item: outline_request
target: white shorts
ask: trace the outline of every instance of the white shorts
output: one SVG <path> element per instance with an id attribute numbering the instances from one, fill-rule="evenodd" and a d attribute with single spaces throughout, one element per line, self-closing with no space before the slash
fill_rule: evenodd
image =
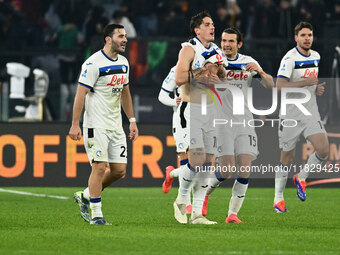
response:
<path id="1" fill-rule="evenodd" d="M 303 135 L 306 140 L 308 136 L 315 134 L 324 133 L 326 134 L 326 131 L 320 119 L 306 119 L 302 120 L 298 120 L 297 122 L 297 126 L 295 127 L 285 127 L 281 124 L 278 131 L 280 149 L 284 151 L 288 151 L 293 150 L 296 146 L 296 145 L 300 138 L 300 135 Z M 280 124 L 282 120 L 283 119 L 280 119 Z M 293 125 L 290 122 L 289 125 Z"/>
<path id="2" fill-rule="evenodd" d="M 119 130 L 110 130 L 95 128 L 89 128 L 83 127 L 84 139 L 84 144 L 91 166 L 94 161 L 100 162 L 117 163 L 127 163 L 127 150 L 126 137 L 123 129 Z"/>
<path id="3" fill-rule="evenodd" d="M 241 154 L 245 154 L 252 155 L 254 160 L 256 159 L 259 153 L 258 150 L 258 146 L 257 135 L 253 127 L 245 127 L 247 128 L 239 127 L 232 127 L 225 125 L 221 125 L 218 130 L 218 140 L 217 157 L 228 155 L 235 155 L 236 157 Z"/>
<path id="4" fill-rule="evenodd" d="M 181 102 L 177 110 L 178 126 L 174 135 L 175 141 L 176 139 L 177 152 L 186 152 L 188 148 L 192 149 L 199 148 L 204 148 L 206 153 L 211 154 L 215 154 L 217 150 L 217 135 L 216 128 L 213 127 L 214 113 L 213 105 L 207 107 L 208 115 L 201 115 L 201 105 L 192 103 Z"/>

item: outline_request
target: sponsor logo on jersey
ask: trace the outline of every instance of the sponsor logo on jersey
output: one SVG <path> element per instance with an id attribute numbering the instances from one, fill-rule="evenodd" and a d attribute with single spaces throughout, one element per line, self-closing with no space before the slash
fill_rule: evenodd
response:
<path id="1" fill-rule="evenodd" d="M 115 87 L 117 88 L 112 88 L 112 97 L 117 96 L 121 96 L 121 95 L 123 88 L 121 88 Z"/>
<path id="2" fill-rule="evenodd" d="M 243 72 L 242 71 L 240 72 L 236 72 L 233 70 L 231 70 L 227 73 L 226 78 L 229 81 L 235 80 L 239 80 L 243 81 L 242 80 L 246 81 L 247 80 L 249 76 Z"/>
<path id="3" fill-rule="evenodd" d="M 318 71 L 315 69 L 308 69 L 310 68 L 306 69 L 304 75 L 300 77 L 302 78 L 317 77 L 318 75 Z"/>
<path id="4" fill-rule="evenodd" d="M 112 76 L 111 82 L 107 84 L 108 86 L 123 85 L 126 83 L 126 77 L 123 77 L 126 75 L 118 75 L 116 74 Z"/>
<path id="5" fill-rule="evenodd" d="M 216 55 L 217 63 L 223 63 L 223 60 L 221 55 L 219 54 Z"/>

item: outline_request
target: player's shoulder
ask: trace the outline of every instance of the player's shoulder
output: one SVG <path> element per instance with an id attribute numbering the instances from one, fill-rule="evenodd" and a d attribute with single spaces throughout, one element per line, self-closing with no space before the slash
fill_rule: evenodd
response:
<path id="1" fill-rule="evenodd" d="M 181 44 L 182 49 L 186 47 L 187 47 L 191 48 L 195 50 L 199 43 L 197 39 L 196 38 L 192 38 L 187 41 L 182 43 Z"/>
<path id="2" fill-rule="evenodd" d="M 218 51 L 222 51 L 220 49 L 215 43 L 211 42 L 210 48 L 213 49 L 214 49 Z"/>
<path id="3" fill-rule="evenodd" d="M 124 63 L 128 65 L 128 63 L 129 63 L 127 58 L 124 56 L 120 54 L 118 54 L 118 59 L 119 61 Z"/>
<path id="4" fill-rule="evenodd" d="M 101 56 L 99 55 L 103 54 L 99 51 L 98 51 L 94 53 L 87 59 L 86 60 L 83 64 L 83 65 L 87 65 L 87 66 L 91 65 L 95 66 L 99 63 L 97 62 L 100 61 Z"/>
<path id="5" fill-rule="evenodd" d="M 311 50 L 311 57 L 315 58 L 320 59 L 320 55 L 317 51 L 313 50 Z"/>
<path id="6" fill-rule="evenodd" d="M 238 54 L 238 61 L 246 63 L 257 62 L 254 58 L 248 55 L 243 54 L 239 53 Z"/>
<path id="7" fill-rule="evenodd" d="M 284 60 L 284 61 L 296 59 L 298 57 L 298 53 L 295 47 L 291 49 L 283 56 L 282 60 Z"/>
<path id="8" fill-rule="evenodd" d="M 308 58 L 316 59 L 320 59 L 320 54 L 316 51 L 311 49 L 310 51 L 310 55 L 305 55 L 301 52 L 299 50 L 297 47 L 294 47 L 286 53 L 286 54 L 283 58 L 283 60 L 289 60 L 287 59 L 298 60 L 302 60 Z"/>

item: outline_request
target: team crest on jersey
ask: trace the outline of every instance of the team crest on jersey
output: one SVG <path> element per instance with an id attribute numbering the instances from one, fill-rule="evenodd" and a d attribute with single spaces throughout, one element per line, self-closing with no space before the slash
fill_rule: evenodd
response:
<path id="1" fill-rule="evenodd" d="M 199 60 L 197 60 L 194 65 L 195 67 L 199 68 L 200 67 L 200 63 Z"/>

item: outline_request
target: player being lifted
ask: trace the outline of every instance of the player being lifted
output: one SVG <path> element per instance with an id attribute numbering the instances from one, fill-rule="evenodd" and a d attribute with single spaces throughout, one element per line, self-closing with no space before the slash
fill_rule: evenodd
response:
<path id="1" fill-rule="evenodd" d="M 138 136 L 138 130 L 134 116 L 131 96 L 129 88 L 129 64 L 126 58 L 119 53 L 124 53 L 127 41 L 125 30 L 123 26 L 115 24 L 109 24 L 104 29 L 104 38 L 105 44 L 103 49 L 95 53 L 86 60 L 82 67 L 79 83 L 74 103 L 72 125 L 69 132 L 71 139 L 76 140 L 81 140 L 81 130 L 79 125 L 80 117 L 85 102 L 84 120 L 83 124 L 84 138 L 84 144 L 92 169 L 87 188 L 74 194 L 74 198 L 79 205 L 82 218 L 91 224 L 104 225 L 111 224 L 104 220 L 101 208 L 101 197 L 102 189 L 108 186 L 126 174 L 127 154 L 126 136 L 122 127 L 121 105 L 130 122 L 130 131 L 129 138 L 134 141 Z M 92 217 L 90 218 L 88 207 L 90 206 Z M 110 169 L 106 171 L 107 163 Z"/>
<path id="2" fill-rule="evenodd" d="M 187 42 L 183 43 L 179 54 L 175 72 L 175 80 L 177 85 L 181 86 L 181 93 L 182 101 L 177 111 L 183 131 L 187 127 L 187 134 L 180 134 L 186 141 L 190 148 L 189 162 L 180 170 L 178 196 L 173 205 L 175 219 L 185 225 L 188 221 L 186 214 L 186 207 L 188 195 L 192 184 L 193 196 L 192 212 L 189 223 L 194 224 L 216 224 L 216 222 L 207 220 L 202 214 L 202 209 L 209 176 L 209 171 L 203 171 L 202 166 L 206 169 L 210 167 L 215 151 L 216 134 L 212 125 L 214 116 L 210 108 L 208 110 L 209 114 L 204 117 L 192 113 L 201 113 L 200 97 L 202 90 L 196 89 L 190 86 L 190 81 L 202 77 L 209 77 L 217 78 L 216 72 L 212 72 L 210 67 L 215 68 L 214 64 L 208 67 L 204 67 L 208 58 L 214 55 L 219 55 L 218 59 L 222 60 L 222 53 L 214 43 L 214 25 L 210 16 L 207 12 L 202 12 L 191 18 L 190 25 L 190 29 L 191 33 L 194 38 Z"/>
<path id="3" fill-rule="evenodd" d="M 172 67 L 168 75 L 164 80 L 158 97 L 159 101 L 165 105 L 172 107 L 174 111 L 173 115 L 172 124 L 172 130 L 176 145 L 176 151 L 180 159 L 180 167 L 175 169 L 173 166 L 168 166 L 166 169 L 166 176 L 164 181 L 162 187 L 164 193 L 168 193 L 172 187 L 172 183 L 174 179 L 179 177 L 179 173 L 182 167 L 188 163 L 188 157 L 187 153 L 189 146 L 186 141 L 181 134 L 189 132 L 187 131 L 181 131 L 182 128 L 179 122 L 180 122 L 178 114 L 176 112 L 181 101 L 180 88 L 175 81 L 175 67 Z M 187 214 L 191 214 L 192 208 L 190 198 L 190 194 L 189 192 L 187 201 L 186 212 Z"/>
<path id="4" fill-rule="evenodd" d="M 275 195 L 273 209 L 278 212 L 287 212 L 285 205 L 283 193 L 287 182 L 289 166 L 291 165 L 295 155 L 295 148 L 301 134 L 313 145 L 315 151 L 309 158 L 304 168 L 293 179 L 297 189 L 297 196 L 301 201 L 305 201 L 306 197 L 305 189 L 306 187 L 306 179 L 311 171 L 315 169 L 318 165 L 322 165 L 328 156 L 329 150 L 329 144 L 325 129 L 321 121 L 316 100 L 316 95 L 321 96 L 324 91 L 324 87 L 325 83 L 318 84 L 318 69 L 320 58 L 319 53 L 311 49 L 313 41 L 313 28 L 311 24 L 307 22 L 300 22 L 295 28 L 295 39 L 297 46 L 289 51 L 282 59 L 278 72 L 276 85 L 279 91 L 283 88 L 303 88 L 309 91 L 311 95 L 310 100 L 302 105 L 312 114 L 306 117 L 295 105 L 291 104 L 287 105 L 287 115 L 280 114 L 281 121 L 285 119 L 292 119 L 298 122 L 297 127 L 279 127 L 279 143 L 281 151 L 280 163 L 279 164 L 280 171 L 276 172 L 275 179 Z M 286 98 L 297 98 L 301 97 L 301 93 L 288 93 Z"/>
<path id="5" fill-rule="evenodd" d="M 242 90 L 244 97 L 244 115 L 233 115 L 233 97 L 230 90 L 226 89 L 219 91 L 222 101 L 221 111 L 218 115 L 224 119 L 228 120 L 228 124 L 217 125 L 218 131 L 218 150 L 217 155 L 219 164 L 222 169 L 230 169 L 237 164 L 237 176 L 232 189 L 232 194 L 229 205 L 228 216 L 225 223 L 241 223 L 242 221 L 238 219 L 237 215 L 243 203 L 248 186 L 250 171 L 249 171 L 252 161 L 255 160 L 258 154 L 257 137 L 254 127 L 249 127 L 247 123 L 254 118 L 248 107 L 248 89 L 252 84 L 253 76 L 258 75 L 261 79 L 261 83 L 263 87 L 271 89 L 275 85 L 272 76 L 264 72 L 256 60 L 249 56 L 238 53 L 243 44 L 242 35 L 238 29 L 234 28 L 228 28 L 223 31 L 221 41 L 221 46 L 223 53 L 227 56 L 228 64 L 226 68 L 226 79 L 223 81 L 228 85 L 235 86 Z M 231 172 L 225 171 L 218 171 L 216 170 L 209 180 L 209 185 L 204 203 L 207 203 L 210 195 L 221 182 L 231 175 Z M 230 123 L 234 123 L 231 127 Z"/>

